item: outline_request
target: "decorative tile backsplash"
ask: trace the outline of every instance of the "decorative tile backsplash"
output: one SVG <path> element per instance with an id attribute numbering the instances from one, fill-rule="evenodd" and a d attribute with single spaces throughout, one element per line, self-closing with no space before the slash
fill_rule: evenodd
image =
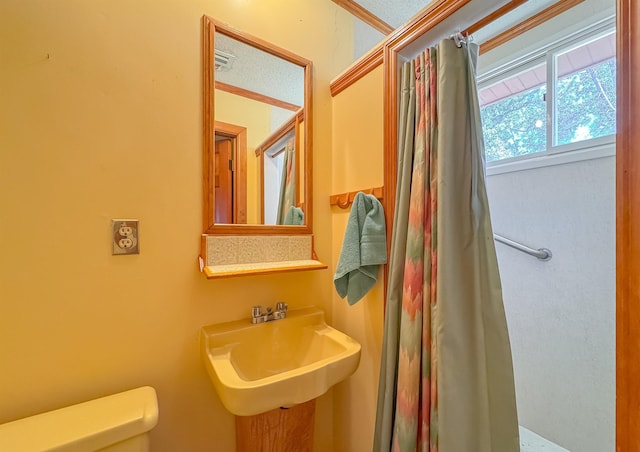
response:
<path id="1" fill-rule="evenodd" d="M 221 265 L 234 264 L 238 262 L 238 239 L 241 238 L 237 236 L 219 237 L 213 237 L 209 236 L 207 239 L 207 265 L 215 265 L 211 263 L 213 255 L 216 257 L 216 265 Z M 218 240 L 223 238 L 226 240 Z"/>
<path id="2" fill-rule="evenodd" d="M 289 236 L 288 239 L 289 240 L 288 245 L 289 252 L 287 260 L 303 260 L 310 259 L 312 255 L 312 236 Z"/>
<path id="3" fill-rule="evenodd" d="M 282 235 L 266 236 L 206 236 L 206 266 L 241 264 L 294 261 L 311 259 L 312 253 L 312 235 L 306 235 L 286 236 Z"/>

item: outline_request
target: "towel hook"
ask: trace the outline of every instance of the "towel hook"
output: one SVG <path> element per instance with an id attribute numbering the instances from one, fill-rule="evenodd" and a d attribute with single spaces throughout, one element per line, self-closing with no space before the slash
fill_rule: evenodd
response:
<path id="1" fill-rule="evenodd" d="M 337 203 L 336 203 L 338 207 L 344 209 L 348 208 L 350 204 L 349 193 L 345 193 L 347 194 L 342 195 L 337 199 Z"/>

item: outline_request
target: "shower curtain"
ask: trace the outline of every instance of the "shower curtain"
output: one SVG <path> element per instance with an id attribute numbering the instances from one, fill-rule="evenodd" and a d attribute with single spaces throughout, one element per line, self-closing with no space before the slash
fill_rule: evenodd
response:
<path id="1" fill-rule="evenodd" d="M 400 103 L 397 192 L 392 238 L 374 446 L 374 451 L 508 452 L 520 450 L 511 354 L 484 179 L 483 144 L 475 76 L 477 46 L 447 39 L 402 66 Z"/>
<path id="2" fill-rule="evenodd" d="M 281 225 L 285 224 L 285 219 L 290 208 L 295 205 L 296 184 L 295 177 L 295 138 L 292 138 L 286 142 L 285 147 L 283 161 L 283 167 L 280 188 L 277 218 L 276 224 Z"/>

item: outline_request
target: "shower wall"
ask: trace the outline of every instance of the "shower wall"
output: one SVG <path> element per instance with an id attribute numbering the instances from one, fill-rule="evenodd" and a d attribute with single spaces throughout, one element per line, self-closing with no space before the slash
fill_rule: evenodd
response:
<path id="1" fill-rule="evenodd" d="M 512 347 L 520 424 L 569 450 L 585 452 L 606 452 L 614 450 L 615 434 L 615 156 L 488 176 L 487 183 L 494 232 L 536 248 L 547 247 L 554 253 L 551 261 L 544 262 L 496 242 L 507 318 Z"/>

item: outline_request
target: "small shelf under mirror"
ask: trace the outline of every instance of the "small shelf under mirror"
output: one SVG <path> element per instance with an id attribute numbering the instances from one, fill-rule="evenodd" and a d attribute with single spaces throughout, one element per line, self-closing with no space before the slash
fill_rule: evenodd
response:
<path id="1" fill-rule="evenodd" d="M 277 273 L 301 271 L 320 270 L 328 268 L 326 264 L 316 260 L 300 260 L 296 261 L 267 262 L 220 265 L 207 266 L 203 267 L 202 271 L 208 279 L 214 279 L 240 276 L 259 275 Z"/>
<path id="2" fill-rule="evenodd" d="M 309 235 L 298 235 L 294 236 L 274 235 L 270 236 L 258 235 L 230 235 L 218 236 L 203 234 L 201 247 L 200 270 L 209 279 L 237 276 L 268 274 L 273 273 L 327 269 L 327 265 L 317 260 L 313 247 L 313 237 Z"/>

